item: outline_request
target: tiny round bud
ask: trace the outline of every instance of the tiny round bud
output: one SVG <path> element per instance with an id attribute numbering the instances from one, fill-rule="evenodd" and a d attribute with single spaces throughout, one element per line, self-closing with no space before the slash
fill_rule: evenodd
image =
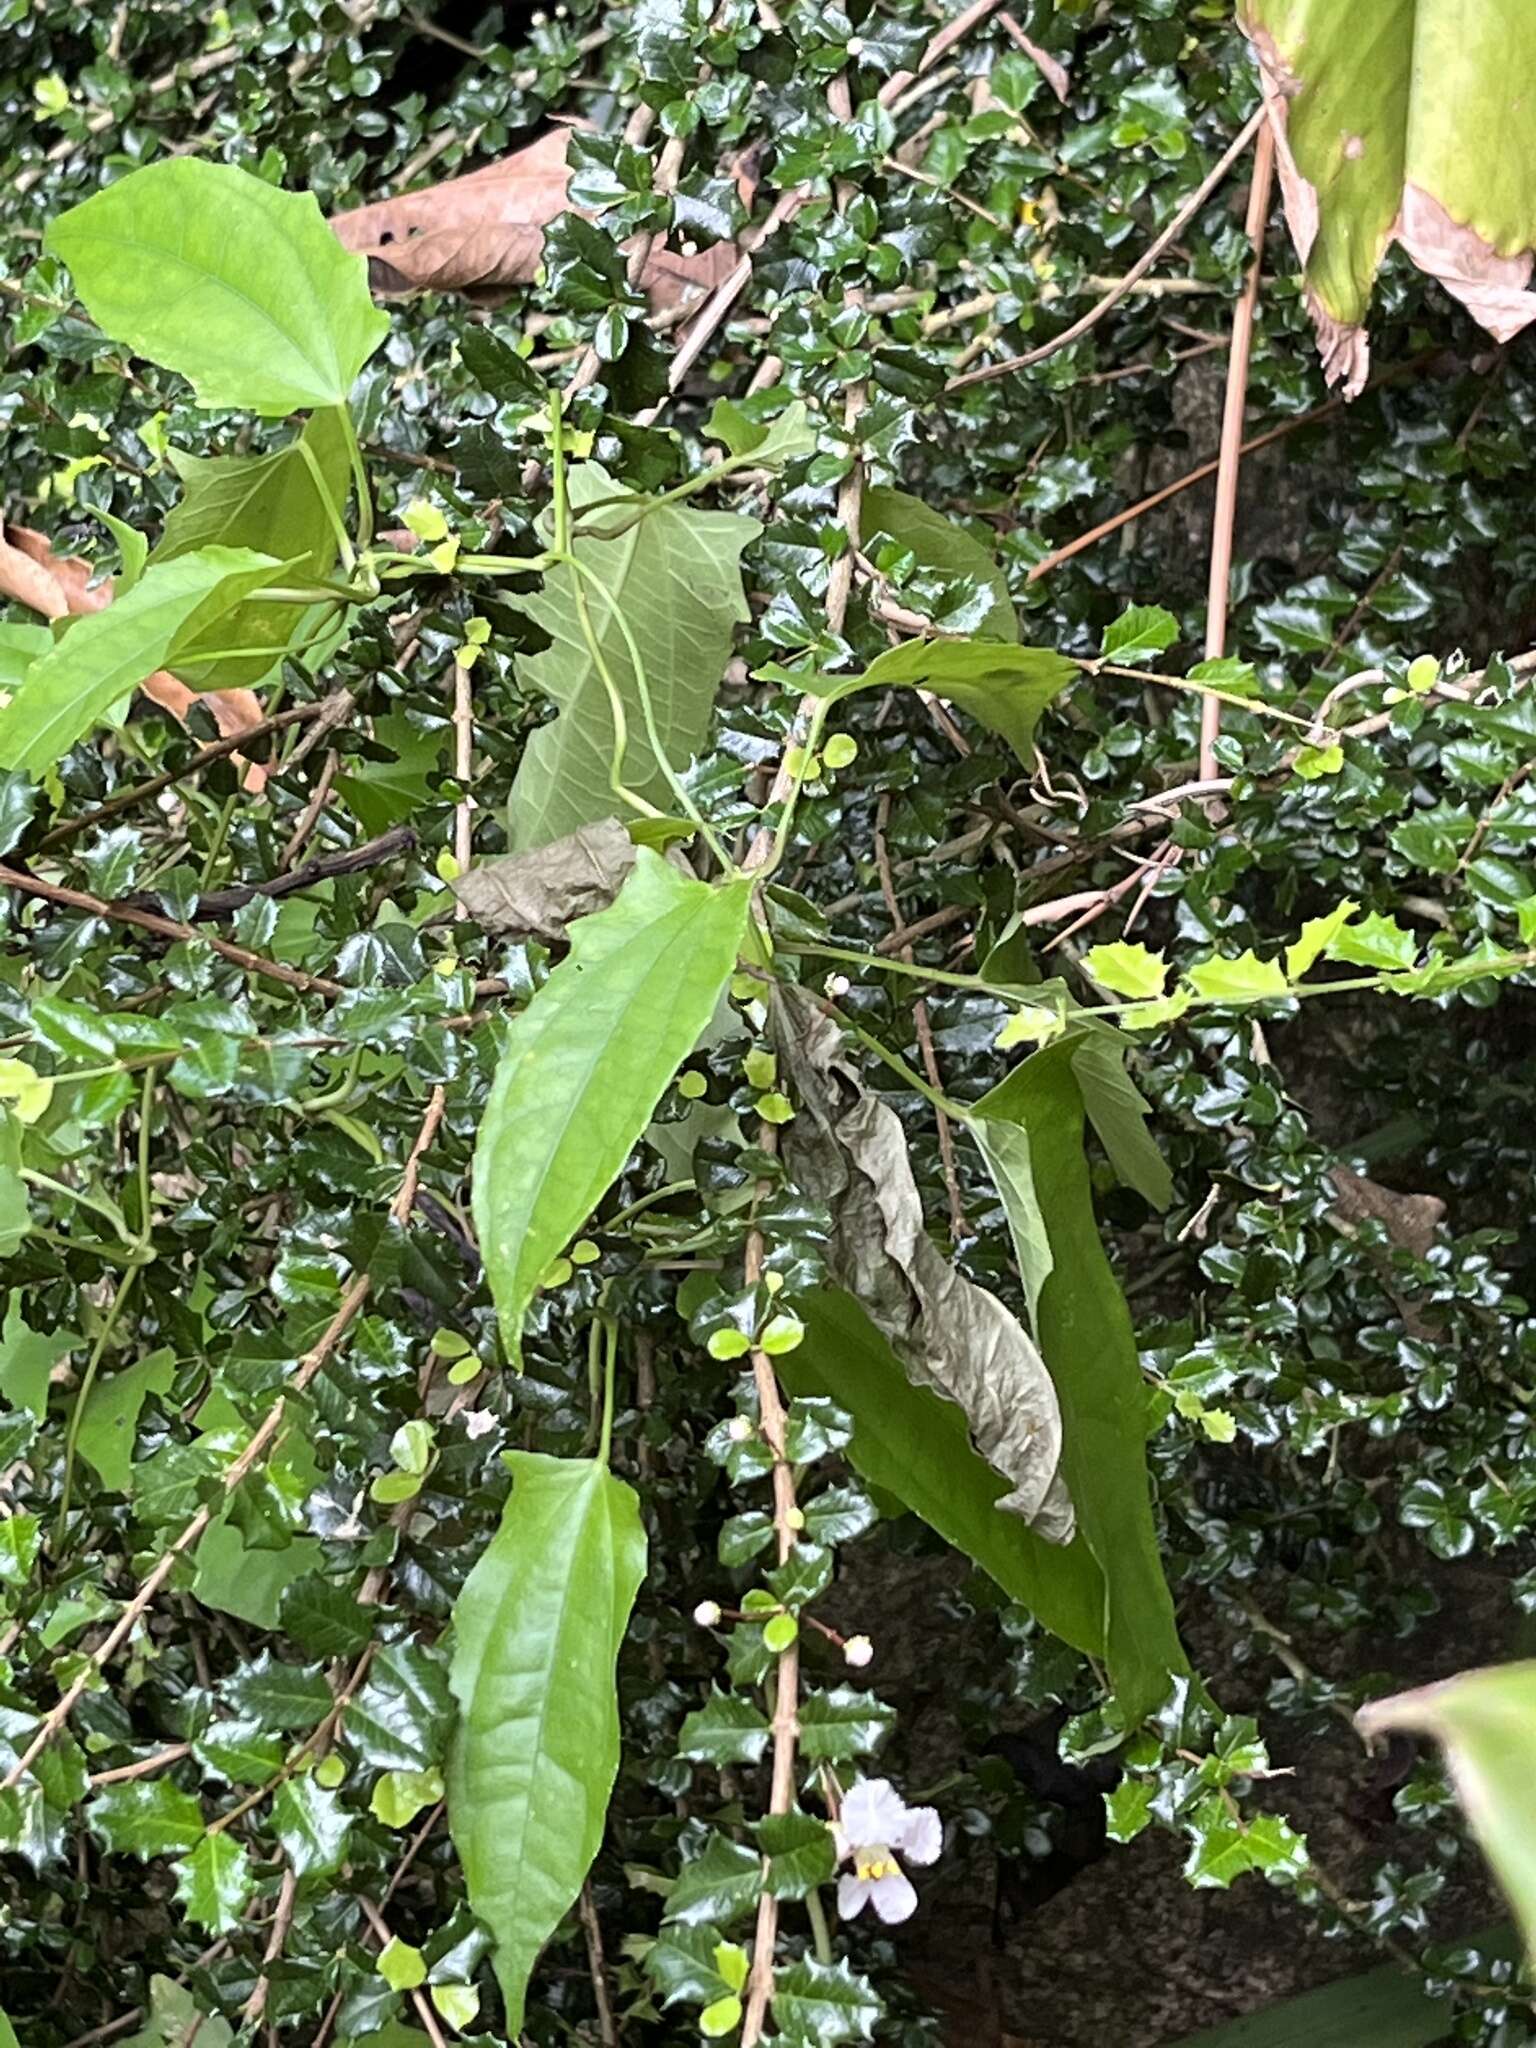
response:
<path id="1" fill-rule="evenodd" d="M 727 1434 L 731 1442 L 741 1443 L 749 1440 L 755 1433 L 755 1426 L 750 1417 L 738 1414 L 732 1417 L 727 1426 Z"/>
<path id="2" fill-rule="evenodd" d="M 847 1639 L 843 1647 L 845 1663 L 851 1667 L 862 1668 L 870 1664 L 874 1654 L 873 1644 L 867 1636 L 857 1635 Z"/>
<path id="3" fill-rule="evenodd" d="M 722 1618 L 722 1611 L 718 1603 L 712 1600 L 703 1600 L 693 1610 L 693 1621 L 702 1628 L 713 1628 L 719 1625 Z"/>
<path id="4" fill-rule="evenodd" d="M 851 985 L 848 977 L 840 973 L 833 973 L 827 977 L 825 986 L 828 995 L 836 1000 L 848 994 Z"/>
<path id="5" fill-rule="evenodd" d="M 798 1532 L 804 1529 L 806 1520 L 804 1513 L 799 1507 L 792 1507 L 786 1513 L 784 1519 L 787 1526 L 794 1531 Z"/>
<path id="6" fill-rule="evenodd" d="M 850 38 L 845 46 L 846 54 L 850 57 L 855 59 L 863 55 L 866 46 L 864 39 L 858 35 Z"/>

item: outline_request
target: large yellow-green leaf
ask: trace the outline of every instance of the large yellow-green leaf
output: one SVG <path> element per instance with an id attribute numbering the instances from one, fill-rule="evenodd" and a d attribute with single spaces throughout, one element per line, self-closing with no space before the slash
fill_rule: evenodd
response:
<path id="1" fill-rule="evenodd" d="M 1508 340 L 1536 316 L 1536 295 L 1527 290 L 1536 238 L 1536 134 L 1527 103 L 1536 66 L 1536 11 L 1524 0 L 1372 0 L 1360 7 L 1331 0 L 1239 0 L 1239 19 L 1258 55 L 1277 145 L 1288 219 L 1305 267 L 1308 293 L 1330 377 L 1356 392 L 1366 379 L 1367 353 L 1362 330 L 1376 272 L 1391 241 L 1398 240 L 1415 263 L 1441 281 L 1499 340 Z"/>
<path id="2" fill-rule="evenodd" d="M 1528 1661 L 1460 1673 L 1451 1679 L 1371 1703 L 1356 1718 L 1367 1736 L 1400 1729 L 1432 1736 L 1444 1749 L 1450 1773 L 1468 1822 L 1516 1913 L 1528 1953 L 1536 1959 L 1536 1662 Z"/>
<path id="3" fill-rule="evenodd" d="M 708 1024 L 737 958 L 748 915 L 750 883 L 737 880 L 714 888 L 680 873 L 652 850 L 640 849 L 633 871 L 611 907 L 570 926 L 571 952 L 511 1025 L 482 1123 L 474 1161 L 473 1212 L 508 1356 L 519 1361 L 523 1315 L 544 1274 L 618 1175 L 664 1091 Z"/>
<path id="4" fill-rule="evenodd" d="M 1074 664 L 1050 649 L 1012 645 L 1000 641 L 914 639 L 877 657 L 865 671 L 847 676 L 802 675 L 780 670 L 780 676 L 832 703 L 863 689 L 905 686 L 929 691 L 957 705 L 1005 740 L 1025 765 L 1033 767 L 1033 737 L 1041 715 L 1078 672 Z"/>
<path id="5" fill-rule="evenodd" d="M 76 290 L 96 323 L 112 338 L 189 379 L 201 404 L 269 414 L 344 404 L 359 371 L 388 331 L 388 318 L 371 304 L 365 259 L 340 245 L 311 194 L 286 194 L 242 169 L 189 156 L 157 162 L 122 178 L 53 221 L 44 244 L 69 265 Z"/>
<path id="6" fill-rule="evenodd" d="M 292 442 L 267 455 L 202 457 L 172 449 L 169 457 L 183 483 L 183 496 L 170 512 L 151 562 L 169 561 L 210 545 L 247 548 L 282 558 L 300 583 L 330 575 L 338 549 L 333 522 L 304 450 L 308 450 L 333 505 L 345 506 L 351 469 L 340 409 L 332 407 L 315 412 Z M 177 653 L 176 674 L 191 687 L 226 689 L 260 682 L 300 630 L 306 615 L 300 607 L 255 599 L 241 605 L 230 617 Z M 201 662 L 199 653 L 223 645 L 270 649 L 243 661 Z"/>
<path id="7" fill-rule="evenodd" d="M 623 705 L 628 735 L 622 777 L 625 787 L 660 807 L 670 802 L 670 790 L 657 758 L 658 751 L 674 769 L 683 769 L 703 746 L 736 626 L 749 617 L 739 566 L 741 551 L 762 529 L 752 519 L 675 504 L 658 506 L 612 539 L 580 536 L 573 553 L 591 580 L 584 583 L 588 621 L 601 661 L 592 653 L 577 603 L 577 574 L 566 564 L 549 571 L 540 594 L 515 600 L 551 639 L 551 647 L 518 663 L 522 676 L 553 702 L 559 714 L 530 739 L 515 777 L 509 811 L 509 837 L 513 853 L 541 846 L 624 809 L 610 786 L 615 726 L 603 672 L 605 667 Z M 581 464 L 570 471 L 570 499 L 575 511 L 601 498 L 627 501 L 593 517 L 597 528 L 620 523 L 638 499 L 596 464 Z M 650 697 L 658 748 L 648 737 L 634 655 L 636 649 Z"/>
<path id="8" fill-rule="evenodd" d="M 30 666 L 24 682 L 0 715 L 0 767 L 20 769 L 36 777 L 57 763 L 72 746 L 155 670 L 173 665 L 178 650 L 225 619 L 253 591 L 278 579 L 282 565 L 268 556 L 242 548 L 207 547 L 147 570 L 130 591 L 106 609 L 74 619 L 54 646 Z"/>
<path id="9" fill-rule="evenodd" d="M 1040 1346 L 1060 1403 L 1062 1422 L 1061 1463 L 1083 1537 L 1105 1576 L 1107 1657 L 1116 1692 L 1132 1716 L 1143 1714 L 1164 1696 L 1171 1674 L 1187 1670 L 1158 1550 L 1145 1451 L 1148 1405 L 1130 1315 L 1098 1234 L 1083 1143 L 1084 1109 L 1070 1041 L 1060 1041 L 1032 1055 L 973 1107 L 976 1119 L 1020 1124 L 1029 1139 L 1029 1160 L 1052 1263 L 1039 1289 L 1036 1324 Z"/>
<path id="10" fill-rule="evenodd" d="M 499 1530 L 472 1571 L 454 1607 L 455 1648 L 449 1680 L 460 1710 L 447 1773 L 448 1817 L 473 1908 L 496 1940 L 495 1965 L 507 2008 L 505 2038 L 516 2041 L 522 2025 L 528 1979 L 540 1950 L 574 1901 L 598 1848 L 620 1753 L 614 1665 L 646 1562 L 646 1541 L 635 1494 L 600 1462 L 509 1452 L 514 1484 Z"/>
<path id="11" fill-rule="evenodd" d="M 1105 1652 L 1103 1577 L 1080 1532 L 1066 1545 L 1045 1541 L 1016 1515 L 998 1510 L 1008 1482 L 973 1449 L 962 1412 L 955 1404 L 911 1383 L 893 1350 L 852 1295 L 828 1288 L 798 1304 L 806 1335 L 798 1349 L 776 1361 L 780 1375 L 793 1395 L 828 1395 L 850 1413 L 855 1429 L 845 1455 L 871 1486 L 894 1496 L 976 1564 L 1048 1629 L 1076 1647 L 1101 1658 Z"/>

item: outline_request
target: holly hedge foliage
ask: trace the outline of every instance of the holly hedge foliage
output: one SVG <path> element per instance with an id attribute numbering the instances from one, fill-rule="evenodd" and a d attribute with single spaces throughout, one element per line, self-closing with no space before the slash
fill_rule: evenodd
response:
<path id="1" fill-rule="evenodd" d="M 1352 405 L 1327 392 L 1253 122 L 1259 78 L 1225 0 L 1030 0 L 1018 8 L 662 0 L 531 15 L 300 0 L 200 9 L 0 3 L 6 237 L 0 786 L 0 2041 L 379 2043 L 782 2037 L 793 2048 L 938 2037 L 892 1927 L 959 1873 L 1058 1853 L 1065 1809 L 1004 1765 L 1009 1735 L 1044 1729 L 1115 1843 L 1172 1834 L 1191 1887 L 1278 1886 L 1295 1926 L 1380 1944 L 1439 2000 L 1437 2026 L 1472 2044 L 1536 2039 L 1512 1944 L 1462 1938 L 1492 1911 L 1437 1752 L 1410 1756 L 1340 1869 L 1303 1820 L 1308 1777 L 1378 1694 L 1516 1655 L 1536 1598 L 1530 982 L 1536 944 L 1530 349 L 1497 345 L 1395 253 L 1375 277 L 1370 380 Z M 506 157 L 567 117 L 569 188 L 526 281 L 380 303 L 326 216 Z M 1498 1874 L 1527 1910 L 1530 1676 L 1519 1670 L 1374 1714 L 1447 1741 Z M 943 1622 L 947 1749 L 915 1746 L 881 1663 Z M 646 267 L 658 249 L 723 258 L 694 297 L 657 304 Z"/>

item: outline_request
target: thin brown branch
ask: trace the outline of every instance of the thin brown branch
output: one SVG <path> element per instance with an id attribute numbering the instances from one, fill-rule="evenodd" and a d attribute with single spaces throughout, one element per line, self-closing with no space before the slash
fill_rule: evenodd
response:
<path id="1" fill-rule="evenodd" d="M 1097 326 L 1149 271 L 1194 218 L 1234 166 L 1264 122 L 1263 109 L 1253 115 L 1205 179 L 1187 199 L 1134 265 L 1090 310 L 1060 334 L 1022 355 L 950 378 L 946 384 L 946 393 L 953 393 L 1030 368 L 1067 347 Z"/>
<path id="2" fill-rule="evenodd" d="M 179 1561 L 198 1541 L 228 1499 L 270 1451 L 283 1429 L 290 1400 L 305 1390 L 330 1359 L 371 1293 L 371 1277 L 364 1272 L 353 1279 L 320 1339 L 302 1359 L 243 1450 L 221 1476 L 219 1495 L 199 1509 L 152 1567 L 112 1628 L 86 1661 L 66 1691 L 43 1718 L 29 1743 L 0 1783 L 0 1790 L 13 1789 L 65 1725 L 84 1693 L 130 1636 Z M 407 1224 L 415 1200 L 422 1160 L 441 1123 L 446 1103 L 443 1089 L 433 1090 L 404 1168 L 400 1186 L 389 1211 L 397 1226 Z"/>
<path id="3" fill-rule="evenodd" d="M 413 1989 L 409 1994 L 418 2016 L 434 2048 L 448 2048 L 429 2000 L 420 1989 Z M 391 1931 L 377 1907 L 367 1898 L 359 1895 L 358 1903 L 381 1950 L 387 1946 L 392 1938 Z"/>
<path id="4" fill-rule="evenodd" d="M 1239 475 L 1251 351 L 1262 271 L 1264 231 L 1268 216 L 1275 159 L 1274 129 L 1266 121 L 1257 141 L 1245 228 L 1253 253 L 1245 283 L 1233 313 L 1218 463 L 1209 572 L 1205 648 L 1206 660 L 1219 659 L 1225 652 Z M 1216 775 L 1215 747 L 1220 733 L 1221 699 L 1210 694 L 1202 701 L 1198 774 L 1202 778 Z"/>
<path id="5" fill-rule="evenodd" d="M 91 1774 L 87 1782 L 93 1789 L 105 1785 L 135 1780 L 154 1775 L 178 1762 L 191 1753 L 191 1743 L 182 1742 L 170 1745 L 147 1757 L 130 1764 Z"/>
<path id="6" fill-rule="evenodd" d="M 416 832 L 409 825 L 398 825 L 357 847 L 317 857 L 292 870 L 259 883 L 237 884 L 199 896 L 193 915 L 195 922 L 229 917 L 257 897 L 278 900 L 326 880 L 368 870 L 415 848 Z M 119 907 L 147 907 L 144 898 L 136 896 L 119 900 Z"/>
<path id="7" fill-rule="evenodd" d="M 297 1876 L 291 1866 L 284 1866 L 276 1907 L 263 1956 L 261 1973 L 241 2012 L 245 2026 L 254 2026 L 261 2018 L 269 1996 L 271 1966 L 280 1959 L 292 1923 L 298 1884 Z"/>
<path id="8" fill-rule="evenodd" d="M 579 1897 L 579 1912 L 585 1940 L 589 1970 L 597 2013 L 599 2033 L 603 2048 L 618 2048 L 620 2032 L 615 2016 L 608 1986 L 601 1927 L 589 1879 L 583 1883 Z"/>

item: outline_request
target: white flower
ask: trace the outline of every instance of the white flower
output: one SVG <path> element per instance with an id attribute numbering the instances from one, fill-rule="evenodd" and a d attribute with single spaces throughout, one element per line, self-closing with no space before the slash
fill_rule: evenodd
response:
<path id="1" fill-rule="evenodd" d="M 745 1415 L 737 1414 L 732 1417 L 727 1426 L 727 1434 L 730 1441 L 738 1443 L 750 1440 L 755 1435 L 755 1426 L 751 1418 Z"/>
<path id="2" fill-rule="evenodd" d="M 942 1850 L 942 1823 L 933 1807 L 908 1807 L 887 1779 L 859 1780 L 846 1792 L 835 1832 L 840 1860 L 852 1863 L 852 1870 L 839 1877 L 838 1910 L 843 1919 L 857 1918 L 868 1901 L 885 1924 L 897 1924 L 909 1918 L 917 1906 L 917 1893 L 899 1863 L 897 1852 L 920 1867 L 935 1862 Z"/>
<path id="3" fill-rule="evenodd" d="M 722 1611 L 718 1603 L 712 1600 L 703 1600 L 694 1608 L 692 1618 L 697 1625 L 703 1628 L 715 1628 L 722 1620 Z"/>
<path id="4" fill-rule="evenodd" d="M 497 1425 L 494 1411 L 474 1409 L 464 1412 L 464 1427 L 467 1435 L 473 1440 L 488 1434 Z"/>
<path id="5" fill-rule="evenodd" d="M 856 1635 L 847 1639 L 843 1646 L 843 1653 L 846 1665 L 855 1668 L 862 1668 L 869 1665 L 874 1655 L 874 1647 L 870 1638 L 866 1635 Z"/>

